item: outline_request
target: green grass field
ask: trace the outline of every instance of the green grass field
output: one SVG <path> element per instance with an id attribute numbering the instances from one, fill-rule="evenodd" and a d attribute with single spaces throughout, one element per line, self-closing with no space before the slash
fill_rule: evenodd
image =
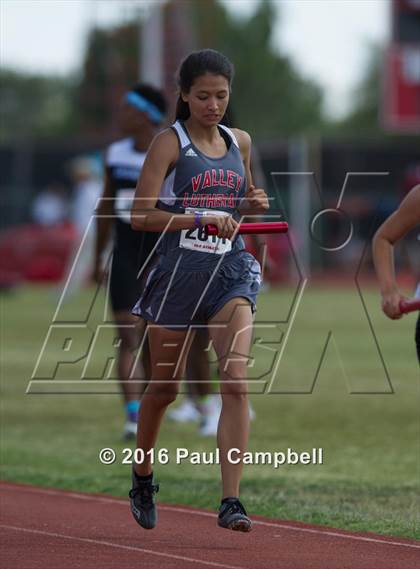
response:
<path id="1" fill-rule="evenodd" d="M 389 376 L 385 373 L 359 299 L 351 290 L 319 288 L 305 292 L 288 336 L 285 322 L 272 329 L 272 322 L 286 320 L 293 294 L 291 289 L 271 291 L 260 295 L 256 333 L 255 362 L 249 373 L 255 378 L 251 385 L 253 405 L 257 414 L 251 433 L 250 451 L 281 451 L 289 447 L 299 451 L 320 447 L 324 449 L 324 465 L 282 466 L 276 470 L 268 465 L 245 466 L 242 488 L 243 499 L 250 513 L 272 517 L 415 538 L 420 536 L 419 511 L 419 380 L 413 340 L 414 314 L 394 323 L 382 316 L 376 291 L 364 291 L 364 298 Z M 124 418 L 118 394 L 63 394 L 63 380 L 79 378 L 85 361 L 60 366 L 56 377 L 46 384 L 55 394 L 25 393 L 55 310 L 55 302 L 48 288 L 23 288 L 2 298 L 2 349 L 1 470 L 3 479 L 59 488 L 126 496 L 129 488 L 130 466 L 121 464 L 123 448 L 127 446 L 120 438 Z M 157 448 L 168 448 L 171 459 L 167 465 L 156 465 L 161 501 L 215 509 L 219 501 L 220 484 L 218 466 L 175 465 L 175 448 L 186 447 L 191 451 L 209 451 L 215 448 L 215 440 L 199 438 L 195 425 L 176 425 L 165 420 Z M 90 314 L 87 309 L 92 299 L 92 291 L 88 290 L 65 305 L 59 319 L 62 324 L 87 320 L 90 331 L 100 322 L 101 302 L 97 302 Z M 102 344 L 98 341 L 88 367 L 91 378 L 100 374 L 109 355 L 104 336 Z M 38 375 L 51 370 L 67 334 L 64 330 L 60 342 L 45 351 Z M 114 447 L 119 459 L 111 467 L 99 463 L 98 454 L 102 447 Z M 277 353 L 283 349 L 282 357 L 268 393 L 268 381 Z M 319 362 L 330 329 L 333 333 L 318 373 Z M 86 337 L 80 332 L 80 343 L 86 342 Z M 103 388 L 107 379 L 98 382 Z"/>

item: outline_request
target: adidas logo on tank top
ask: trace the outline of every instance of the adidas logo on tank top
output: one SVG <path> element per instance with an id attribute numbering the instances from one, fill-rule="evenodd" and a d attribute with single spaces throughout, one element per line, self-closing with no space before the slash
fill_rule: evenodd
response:
<path id="1" fill-rule="evenodd" d="M 197 157 L 197 155 L 195 151 L 191 148 L 185 153 L 186 158 L 187 157 Z"/>

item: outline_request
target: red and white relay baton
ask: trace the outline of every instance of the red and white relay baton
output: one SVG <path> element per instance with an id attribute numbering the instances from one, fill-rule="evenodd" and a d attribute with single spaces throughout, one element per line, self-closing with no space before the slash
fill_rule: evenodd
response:
<path id="1" fill-rule="evenodd" d="M 288 222 L 264 222 L 262 223 L 244 223 L 240 224 L 238 234 L 263 234 L 284 233 L 288 233 Z M 217 226 L 210 224 L 206 225 L 206 233 L 209 235 L 217 235 L 218 231 Z"/>
<path id="2" fill-rule="evenodd" d="M 399 306 L 401 313 L 407 313 L 416 311 L 420 310 L 420 298 L 414 298 L 416 299 L 408 300 L 401 300 Z"/>

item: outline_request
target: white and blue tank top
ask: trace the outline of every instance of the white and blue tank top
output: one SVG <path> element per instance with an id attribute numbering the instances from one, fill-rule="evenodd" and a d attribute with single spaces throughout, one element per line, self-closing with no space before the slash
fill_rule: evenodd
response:
<path id="1" fill-rule="evenodd" d="M 135 148 L 135 142 L 133 138 L 126 138 L 113 143 L 108 147 L 105 159 L 105 164 L 109 175 L 111 190 L 111 194 L 114 199 L 114 210 L 116 215 L 115 230 L 115 245 L 117 249 L 137 249 L 142 237 L 141 232 L 135 231 L 131 228 L 130 217 L 137 182 L 147 154 L 143 152 L 138 152 Z"/>

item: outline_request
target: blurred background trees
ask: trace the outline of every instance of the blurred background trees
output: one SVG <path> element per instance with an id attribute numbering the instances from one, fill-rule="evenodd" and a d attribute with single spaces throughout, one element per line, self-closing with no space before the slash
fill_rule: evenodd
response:
<path id="1" fill-rule="evenodd" d="M 255 140 L 266 140 L 297 135 L 380 136 L 399 136 L 395 133 L 390 135 L 384 130 L 380 120 L 380 108 L 383 85 L 383 64 L 387 45 L 370 45 L 368 61 L 360 82 L 354 90 L 353 104 L 344 117 L 335 119 L 325 113 L 323 88 L 313 80 L 303 76 L 289 56 L 285 55 L 273 42 L 276 22 L 281 15 L 281 5 L 271 0 L 261 0 L 251 17 L 236 17 L 218 0 L 190 2 L 170 0 L 163 7 L 165 33 L 165 88 L 168 98 L 173 101 L 176 93 L 175 76 L 176 65 L 184 54 L 192 49 L 212 47 L 225 53 L 235 64 L 236 74 L 233 88 L 232 101 L 235 122 L 251 132 Z M 114 27 L 92 27 L 89 33 L 81 67 L 72 77 L 30 75 L 3 67 L 0 71 L 0 142 L 21 138 L 57 137 L 67 135 L 110 139 L 115 133 L 115 115 L 120 99 L 127 88 L 138 80 L 140 65 L 141 36 L 140 15 L 133 11 L 132 18 Z"/>
<path id="2" fill-rule="evenodd" d="M 189 3 L 188 15 L 194 34 L 193 42 L 196 48 L 213 47 L 225 53 L 235 64 L 236 71 L 232 99 L 235 122 L 251 132 L 257 140 L 311 133 L 360 131 L 364 134 L 378 131 L 381 46 L 373 47 L 366 74 L 355 95 L 353 108 L 343 120 L 333 121 L 323 113 L 323 89 L 313 81 L 302 76 L 289 58 L 273 47 L 272 36 L 276 10 L 270 0 L 263 0 L 250 18 L 235 19 L 218 0 Z M 0 141 L 22 137 L 54 137 L 64 135 L 108 135 L 114 126 L 115 110 L 124 91 L 137 80 L 139 67 L 139 23 L 133 16 L 133 21 L 113 28 L 95 28 L 90 31 L 82 66 L 78 74 L 71 77 L 28 75 L 17 71 L 4 69 L 0 71 L 1 92 L 0 99 Z M 173 19 L 174 1 L 165 6 L 165 16 L 167 20 Z M 176 88 L 174 77 L 168 95 L 175 99 Z"/>
<path id="3" fill-rule="evenodd" d="M 75 132 L 79 129 L 78 112 L 76 103 L 77 83 L 74 78 L 62 78 L 54 76 L 34 75 L 25 74 L 14 70 L 0 69 L 0 142 L 32 136 L 57 136 Z"/>
<path id="4" fill-rule="evenodd" d="M 197 39 L 198 46 L 202 48 L 212 46 L 226 54 L 235 63 L 235 75 L 232 102 L 236 122 L 243 128 L 250 131 L 255 138 L 269 138 L 278 136 L 279 131 L 284 136 L 311 131 L 320 128 L 323 122 L 322 107 L 322 89 L 310 80 L 301 77 L 289 58 L 276 51 L 272 46 L 272 36 L 276 13 L 273 4 L 267 0 L 261 2 L 255 14 L 246 20 L 233 20 L 224 7 L 215 0 L 209 2 L 198 2 L 194 4 L 195 29 L 200 29 Z"/>

